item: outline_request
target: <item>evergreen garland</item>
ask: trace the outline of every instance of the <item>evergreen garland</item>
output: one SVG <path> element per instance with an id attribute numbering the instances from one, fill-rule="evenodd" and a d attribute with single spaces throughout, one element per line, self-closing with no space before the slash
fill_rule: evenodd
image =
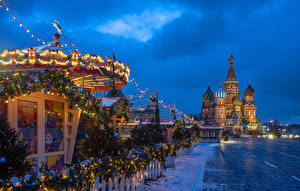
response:
<path id="1" fill-rule="evenodd" d="M 46 70 L 43 72 L 39 71 L 35 71 L 29 70 L 31 71 L 8 72 L 0 73 L 0 100 L 5 102 L 9 98 L 13 98 L 21 96 L 25 96 L 35 92 L 41 92 L 47 94 L 58 94 L 67 98 L 70 104 L 73 109 L 82 109 L 84 113 L 88 115 L 95 116 L 99 114 L 103 108 L 100 106 L 100 102 L 94 94 L 87 90 L 81 88 L 75 84 L 67 77 L 65 71 L 50 70 Z"/>

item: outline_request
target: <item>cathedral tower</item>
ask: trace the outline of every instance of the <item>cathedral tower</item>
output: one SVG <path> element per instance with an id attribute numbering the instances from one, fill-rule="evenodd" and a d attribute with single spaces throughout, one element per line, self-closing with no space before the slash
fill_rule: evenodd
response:
<path id="1" fill-rule="evenodd" d="M 233 65 L 234 57 L 231 55 L 229 58 L 230 65 L 226 80 L 225 79 L 224 85 L 224 89 L 226 93 L 225 103 L 226 109 L 226 116 L 228 117 L 232 117 L 234 109 L 233 101 L 234 97 L 236 100 L 238 96 L 240 100 L 240 96 L 238 82 L 235 75 Z"/>
<path id="2" fill-rule="evenodd" d="M 205 121 L 206 123 L 213 122 L 214 120 L 214 95 L 210 88 L 209 84 L 208 86 L 208 89 L 206 91 L 203 95 L 202 97 L 203 99 L 203 103 L 201 113 L 200 119 Z"/>
<path id="3" fill-rule="evenodd" d="M 253 102 L 253 98 L 255 93 L 253 88 L 252 87 L 250 83 L 249 84 L 249 85 L 245 91 L 244 94 L 244 102 L 242 110 L 243 110 L 243 114 L 245 121 L 249 123 L 249 129 L 252 130 L 256 130 L 257 128 L 256 108 L 256 104 Z"/>
<path id="4" fill-rule="evenodd" d="M 220 83 L 220 87 L 215 93 L 216 102 L 215 109 L 215 119 L 216 123 L 221 124 L 219 125 L 224 125 L 224 123 L 226 119 L 226 114 L 225 101 L 226 93 L 222 88 Z"/>

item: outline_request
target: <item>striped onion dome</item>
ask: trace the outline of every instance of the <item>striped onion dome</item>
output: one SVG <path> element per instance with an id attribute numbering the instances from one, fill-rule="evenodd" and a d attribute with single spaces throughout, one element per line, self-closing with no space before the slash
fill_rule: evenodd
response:
<path id="1" fill-rule="evenodd" d="M 226 93 L 222 88 L 221 86 L 219 89 L 218 87 L 218 89 L 215 93 L 215 97 L 218 98 L 225 98 L 226 97 Z"/>
<path id="2" fill-rule="evenodd" d="M 254 91 L 254 90 L 250 84 L 249 82 L 249 85 L 245 91 L 244 93 L 244 97 L 251 96 L 253 97 L 255 92 Z"/>
<path id="3" fill-rule="evenodd" d="M 214 100 L 214 95 L 210 88 L 210 86 L 208 86 L 208 88 L 204 94 L 203 95 L 203 100 L 207 100 L 212 101 Z"/>

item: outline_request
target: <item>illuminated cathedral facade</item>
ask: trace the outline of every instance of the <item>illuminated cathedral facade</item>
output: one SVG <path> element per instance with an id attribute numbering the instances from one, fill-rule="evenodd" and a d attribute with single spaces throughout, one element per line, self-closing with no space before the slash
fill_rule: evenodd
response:
<path id="1" fill-rule="evenodd" d="M 234 70 L 234 57 L 231 55 L 229 59 L 230 65 L 228 73 L 226 79 L 224 83 L 224 88 L 220 86 L 214 94 L 209 86 L 205 93 L 203 95 L 203 103 L 200 118 L 204 123 L 204 125 L 219 125 L 223 126 L 232 133 L 237 134 L 246 133 L 245 131 L 251 132 L 253 133 L 257 132 L 258 124 L 258 120 L 256 114 L 256 105 L 253 100 L 255 92 L 250 83 L 246 90 L 244 92 L 244 97 L 242 101 L 241 97 L 238 82 Z"/>

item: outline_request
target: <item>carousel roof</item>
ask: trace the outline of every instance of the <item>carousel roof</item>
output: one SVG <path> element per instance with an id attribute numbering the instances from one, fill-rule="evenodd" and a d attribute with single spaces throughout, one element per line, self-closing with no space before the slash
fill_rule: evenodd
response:
<path id="1" fill-rule="evenodd" d="M 9 71 L 32 70 L 43 70 L 47 69 L 54 70 L 54 69 L 61 70 L 68 70 L 67 75 L 73 82 L 81 87 L 95 91 L 107 91 L 113 89 L 113 76 L 115 80 L 114 88 L 118 89 L 124 87 L 129 80 L 130 74 L 130 70 L 128 65 L 124 65 L 124 63 L 107 56 L 105 61 L 101 56 L 88 53 L 83 55 L 78 51 L 66 50 L 57 42 L 52 45 L 34 48 L 26 48 L 26 50 L 14 49 L 6 49 L 0 52 L 0 71 Z"/>

